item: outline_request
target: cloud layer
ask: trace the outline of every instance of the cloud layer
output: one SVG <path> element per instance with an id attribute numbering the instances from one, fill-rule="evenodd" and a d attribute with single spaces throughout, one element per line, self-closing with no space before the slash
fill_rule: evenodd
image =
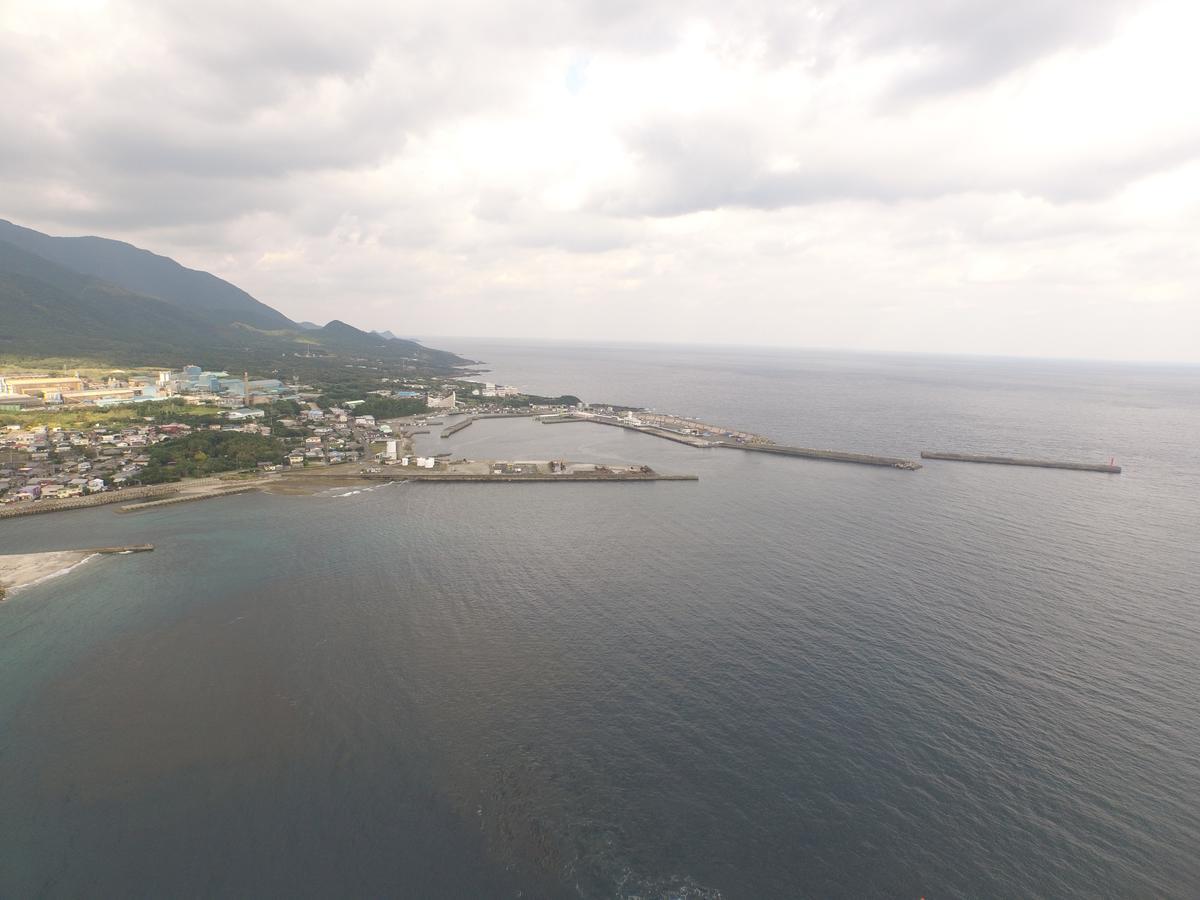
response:
<path id="1" fill-rule="evenodd" d="M 118 236 L 227 277 L 298 320 L 336 317 L 399 333 L 643 339 L 1200 361 L 1200 99 L 1200 65 L 1189 45 L 1200 18 L 1190 2 L 923 0 L 902 4 L 865 0 L 784 5 L 768 2 L 355 2 L 335 10 L 327 4 L 0 0 L 0 134 L 0 215 L 47 231 Z"/>

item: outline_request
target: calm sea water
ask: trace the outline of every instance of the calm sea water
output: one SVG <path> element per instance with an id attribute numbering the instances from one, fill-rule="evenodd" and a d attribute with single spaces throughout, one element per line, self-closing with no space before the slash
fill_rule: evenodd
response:
<path id="1" fill-rule="evenodd" d="M 428 445 L 473 456 L 623 460 L 702 476 L 698 483 L 599 485 L 393 485 L 307 497 L 241 496 L 124 517 L 105 509 L 0 523 L 3 552 L 153 540 L 155 553 L 98 560 L 0 604 L 0 896 L 999 897 L 1196 897 L 1200 888 L 1200 369 L 699 349 L 496 345 L 465 341 L 448 347 L 491 362 L 495 381 L 691 414 L 809 445 L 908 455 L 933 447 L 1120 461 L 1123 476 L 933 463 L 916 473 L 690 448 L 606 427 L 487 421 Z"/>

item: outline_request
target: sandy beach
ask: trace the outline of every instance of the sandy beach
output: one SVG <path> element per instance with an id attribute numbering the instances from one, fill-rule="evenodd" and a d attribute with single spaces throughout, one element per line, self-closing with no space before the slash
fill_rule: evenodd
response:
<path id="1" fill-rule="evenodd" d="M 0 590 L 9 595 L 15 590 L 64 572 L 83 562 L 96 553 L 90 550 L 73 550 L 23 554 L 0 555 Z"/>

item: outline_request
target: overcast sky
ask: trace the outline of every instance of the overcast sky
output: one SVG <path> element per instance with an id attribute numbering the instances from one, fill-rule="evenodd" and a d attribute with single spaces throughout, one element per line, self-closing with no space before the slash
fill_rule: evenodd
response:
<path id="1" fill-rule="evenodd" d="M 809 3 L 661 0 L 358 2 L 0 0 L 0 217 L 56 234 L 96 234 L 121 238 L 225 277 L 296 319 L 339 319 L 400 334 L 671 341 L 1053 356 L 1200 361 L 1200 5 L 1193 0 L 834 0 Z"/>

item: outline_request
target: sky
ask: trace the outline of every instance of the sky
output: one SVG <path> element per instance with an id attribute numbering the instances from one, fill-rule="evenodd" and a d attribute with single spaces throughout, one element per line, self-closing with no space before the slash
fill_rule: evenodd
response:
<path id="1" fill-rule="evenodd" d="M 341 320 L 402 335 L 677 342 L 1200 362 L 1200 5 L 1193 0 L 840 0 L 797 2 L 643 0 L 326 2 L 247 0 L 0 0 L 0 217 L 53 234 L 94 234 L 123 239 L 228 279 L 296 320 Z"/>

